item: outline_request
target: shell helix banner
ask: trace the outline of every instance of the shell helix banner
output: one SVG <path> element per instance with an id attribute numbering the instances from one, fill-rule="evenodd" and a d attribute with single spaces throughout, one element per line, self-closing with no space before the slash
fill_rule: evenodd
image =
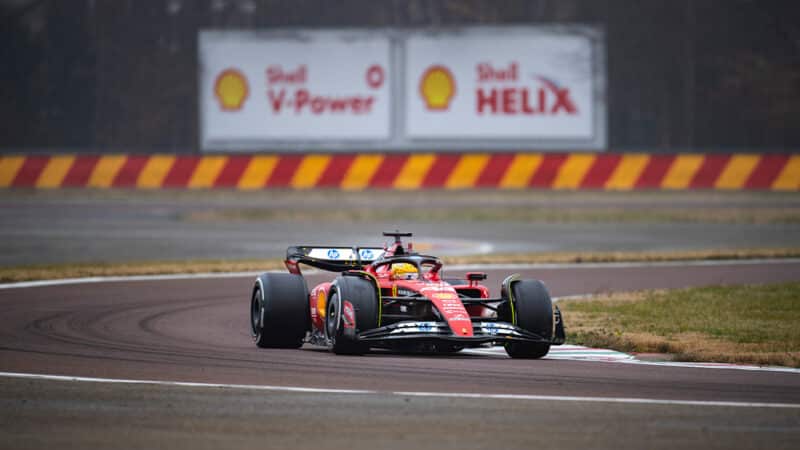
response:
<path id="1" fill-rule="evenodd" d="M 572 27 L 472 27 L 433 32 L 422 30 L 302 30 L 259 32 L 201 31 L 199 36 L 201 140 L 204 151 L 281 150 L 285 151 L 424 150 L 602 150 L 606 148 L 606 127 L 604 35 L 592 27 L 576 26 Z"/>

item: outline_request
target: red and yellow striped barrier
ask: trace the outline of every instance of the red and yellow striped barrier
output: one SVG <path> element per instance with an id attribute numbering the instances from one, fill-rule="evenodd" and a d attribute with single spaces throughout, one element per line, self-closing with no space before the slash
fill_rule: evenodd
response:
<path id="1" fill-rule="evenodd" d="M 709 189 L 729 190 L 748 189 L 786 191 L 800 191 L 800 154 L 640 154 L 600 153 L 429 153 L 391 154 L 295 154 L 182 156 L 166 154 L 146 155 L 92 155 L 0 156 L 0 188 L 138 188 L 142 189 L 175 188 L 201 189 L 208 188 L 232 188 L 246 190 L 273 188 L 305 189 L 324 188 L 355 190 L 370 188 L 408 190 L 430 188 L 453 189 L 486 188 L 513 189 L 566 189 L 617 190 L 662 189 L 666 190 Z"/>

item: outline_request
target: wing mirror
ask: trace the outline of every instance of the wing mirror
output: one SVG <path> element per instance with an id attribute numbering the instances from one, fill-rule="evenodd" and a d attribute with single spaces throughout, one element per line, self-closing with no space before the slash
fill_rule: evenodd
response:
<path id="1" fill-rule="evenodd" d="M 466 275 L 467 280 L 472 281 L 470 282 L 481 281 L 487 279 L 487 275 L 486 273 L 478 272 L 468 272 Z"/>

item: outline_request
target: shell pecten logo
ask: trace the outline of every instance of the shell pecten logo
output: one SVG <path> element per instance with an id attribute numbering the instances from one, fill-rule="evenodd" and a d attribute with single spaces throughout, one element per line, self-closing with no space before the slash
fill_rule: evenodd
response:
<path id="1" fill-rule="evenodd" d="M 247 79 L 242 72 L 233 68 L 229 68 L 222 71 L 217 77 L 215 82 L 214 91 L 216 97 L 223 111 L 237 111 L 241 109 L 249 94 L 249 88 Z"/>
<path id="2" fill-rule="evenodd" d="M 440 65 L 435 65 L 429 67 L 423 74 L 420 81 L 419 90 L 427 109 L 435 111 L 443 111 L 448 109 L 451 101 L 456 92 L 456 85 L 454 77 L 448 68 Z"/>

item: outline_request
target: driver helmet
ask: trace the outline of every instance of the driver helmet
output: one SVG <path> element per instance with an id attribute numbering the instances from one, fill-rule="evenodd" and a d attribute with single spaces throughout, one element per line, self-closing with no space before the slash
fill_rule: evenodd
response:
<path id="1" fill-rule="evenodd" d="M 418 279 L 418 269 L 414 265 L 407 263 L 399 263 L 392 265 L 391 271 L 392 277 L 395 279 L 414 280 Z"/>

